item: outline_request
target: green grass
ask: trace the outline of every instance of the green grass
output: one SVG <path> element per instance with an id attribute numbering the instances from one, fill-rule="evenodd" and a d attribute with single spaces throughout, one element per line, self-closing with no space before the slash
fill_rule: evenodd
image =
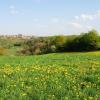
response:
<path id="1" fill-rule="evenodd" d="M 59 53 L 49 54 L 37 56 L 1 56 L 0 59 L 0 100 L 99 100 L 100 98 L 100 52 L 90 52 L 86 53 Z"/>

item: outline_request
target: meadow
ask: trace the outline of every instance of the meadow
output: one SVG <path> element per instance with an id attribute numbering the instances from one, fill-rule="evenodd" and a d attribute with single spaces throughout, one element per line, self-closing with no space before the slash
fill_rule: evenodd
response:
<path id="1" fill-rule="evenodd" d="M 100 52 L 98 51 L 99 52 L 95 52 L 75 53 L 56 53 L 34 56 L 0 56 L 0 100 L 100 100 Z"/>

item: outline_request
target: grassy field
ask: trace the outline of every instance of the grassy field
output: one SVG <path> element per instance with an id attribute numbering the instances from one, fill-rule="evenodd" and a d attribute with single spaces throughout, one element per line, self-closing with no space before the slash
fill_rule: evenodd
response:
<path id="1" fill-rule="evenodd" d="M 36 56 L 1 56 L 0 59 L 0 100 L 100 100 L 100 52 L 89 52 L 87 53 L 57 53 L 44 55 Z"/>

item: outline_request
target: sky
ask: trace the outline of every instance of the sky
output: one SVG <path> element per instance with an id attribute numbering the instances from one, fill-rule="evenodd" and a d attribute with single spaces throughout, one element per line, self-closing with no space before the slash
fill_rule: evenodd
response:
<path id="1" fill-rule="evenodd" d="M 39 36 L 60 35 L 66 35 L 79 34 L 82 32 L 86 32 L 92 29 L 96 29 L 99 33 L 100 31 L 100 0 L 0 0 L 0 35 L 5 35 L 7 34 L 12 35 L 16 34 L 33 35 Z"/>

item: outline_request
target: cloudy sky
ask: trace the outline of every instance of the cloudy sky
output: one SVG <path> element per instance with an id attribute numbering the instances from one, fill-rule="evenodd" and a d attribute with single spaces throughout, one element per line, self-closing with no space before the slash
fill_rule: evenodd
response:
<path id="1" fill-rule="evenodd" d="M 27 35 L 42 35 L 40 36 L 49 35 L 59 35 L 63 34 L 67 35 L 74 34 L 79 34 L 80 32 L 84 32 L 92 29 L 96 29 L 99 33 L 100 31 L 100 0 L 0 0 L 0 34 L 17 34 L 21 33 Z"/>

